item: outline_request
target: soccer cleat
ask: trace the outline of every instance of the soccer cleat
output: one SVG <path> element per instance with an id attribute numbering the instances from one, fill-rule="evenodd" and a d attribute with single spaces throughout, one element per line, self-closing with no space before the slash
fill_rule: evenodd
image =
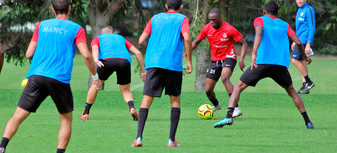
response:
<path id="1" fill-rule="evenodd" d="M 132 117 L 134 121 L 138 121 L 138 114 L 135 108 L 131 108 L 130 110 L 130 114 Z"/>
<path id="2" fill-rule="evenodd" d="M 297 92 L 299 94 L 310 94 L 310 90 L 305 91 L 305 86 L 301 87 Z"/>
<path id="3" fill-rule="evenodd" d="M 0 148 L 0 153 L 5 153 L 5 148 Z"/>
<path id="4" fill-rule="evenodd" d="M 181 146 L 177 140 L 173 141 L 172 142 L 171 137 L 168 141 L 168 142 L 167 146 L 170 147 L 181 147 Z"/>
<path id="5" fill-rule="evenodd" d="M 221 110 L 221 103 L 219 102 L 217 106 L 214 106 L 213 104 L 213 108 L 214 112 L 218 110 Z"/>
<path id="6" fill-rule="evenodd" d="M 242 112 L 240 108 L 239 107 L 235 107 L 232 117 L 234 118 L 238 117 L 242 115 Z"/>
<path id="7" fill-rule="evenodd" d="M 132 147 L 141 147 L 142 145 L 142 141 L 141 137 L 138 137 L 134 142 L 133 140 Z"/>
<path id="8" fill-rule="evenodd" d="M 224 118 L 222 121 L 218 122 L 213 125 L 214 128 L 221 128 L 226 125 L 232 125 L 233 123 L 233 118 Z"/>
<path id="9" fill-rule="evenodd" d="M 314 129 L 314 127 L 313 123 L 309 122 L 306 124 L 306 128 L 309 129 Z"/>
<path id="10" fill-rule="evenodd" d="M 83 114 L 82 112 L 81 119 L 86 120 L 90 119 L 89 118 L 89 114 Z"/>
<path id="11" fill-rule="evenodd" d="M 307 83 L 304 87 L 302 91 L 304 93 L 308 92 L 308 91 L 314 87 L 315 85 L 312 81 L 311 83 Z"/>

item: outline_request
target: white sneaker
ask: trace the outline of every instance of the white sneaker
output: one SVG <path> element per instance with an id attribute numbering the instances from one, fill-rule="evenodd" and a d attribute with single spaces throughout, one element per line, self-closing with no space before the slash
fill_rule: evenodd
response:
<path id="1" fill-rule="evenodd" d="M 218 110 L 221 110 L 221 103 L 219 102 L 217 106 L 214 106 L 213 104 L 213 108 L 214 112 Z"/>
<path id="2" fill-rule="evenodd" d="M 234 118 L 242 115 L 242 112 L 240 108 L 239 107 L 235 107 L 232 117 Z"/>

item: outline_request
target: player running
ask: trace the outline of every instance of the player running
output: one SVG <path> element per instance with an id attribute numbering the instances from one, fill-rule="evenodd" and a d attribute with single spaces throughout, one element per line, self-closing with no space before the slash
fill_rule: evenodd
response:
<path id="1" fill-rule="evenodd" d="M 305 60 L 310 64 L 311 58 L 306 56 L 303 45 L 291 28 L 290 25 L 282 20 L 275 17 L 278 13 L 278 6 L 275 1 L 271 0 L 264 6 L 264 16 L 256 18 L 254 22 L 256 36 L 253 47 L 251 61 L 251 68 L 246 70 L 242 75 L 238 83 L 235 85 L 232 96 L 230 98 L 226 117 L 221 121 L 214 124 L 213 127 L 220 128 L 226 125 L 233 125 L 233 120 L 232 115 L 234 110 L 234 106 L 239 102 L 240 93 L 249 86 L 255 86 L 259 80 L 268 77 L 272 78 L 277 83 L 286 90 L 288 94 L 293 100 L 296 106 L 302 115 L 307 129 L 313 129 L 314 127 L 307 114 L 302 100 L 293 87 L 291 77 L 288 70 L 290 60 L 289 58 L 290 54 L 289 49 L 289 37 L 295 42 Z"/>
<path id="2" fill-rule="evenodd" d="M 230 81 L 230 78 L 236 65 L 237 61 L 237 56 L 233 45 L 234 41 L 241 44 L 241 51 L 239 63 L 240 68 L 242 71 L 245 66 L 244 59 L 246 53 L 247 47 L 247 43 L 240 32 L 236 28 L 232 26 L 228 23 L 221 20 L 221 12 L 219 8 L 212 8 L 208 15 L 210 22 L 204 26 L 199 34 L 197 39 L 192 43 L 192 49 L 194 49 L 199 45 L 201 41 L 207 37 L 210 46 L 211 52 L 211 59 L 210 63 L 206 72 L 205 87 L 205 91 L 208 98 L 213 104 L 214 111 L 221 109 L 221 103 L 217 99 L 214 90 L 214 88 L 219 78 L 221 77 L 222 82 L 225 86 L 226 89 L 229 96 L 230 97 L 233 91 L 233 85 Z M 243 114 L 237 103 L 232 117 L 237 117 Z"/>
<path id="3" fill-rule="evenodd" d="M 129 53 L 135 54 L 137 60 L 139 64 L 141 71 L 141 77 L 144 82 L 146 73 L 144 69 L 144 64 L 141 52 L 123 37 L 119 35 L 113 33 L 114 29 L 110 26 L 105 26 L 101 31 L 102 34 L 94 38 L 91 44 L 94 61 L 98 65 L 97 70 L 98 75 L 101 83 L 105 82 L 110 76 L 114 72 L 116 71 L 117 79 L 117 84 L 119 84 L 120 90 L 123 96 L 124 100 L 129 106 L 129 110 L 132 117 L 134 121 L 138 121 L 138 115 L 136 109 L 134 108 L 133 95 L 130 90 L 131 76 L 131 58 Z M 97 87 L 93 84 L 88 91 L 86 103 L 84 112 L 82 114 L 81 119 L 85 120 L 89 119 L 89 112 L 93 103 L 94 103 L 98 92 Z"/>
<path id="4" fill-rule="evenodd" d="M 29 116 L 31 112 L 35 112 L 47 96 L 51 96 L 59 112 L 61 124 L 58 136 L 57 153 L 64 153 L 70 139 L 71 133 L 73 102 L 73 98 L 70 86 L 71 73 L 73 66 L 73 58 L 74 58 L 77 46 L 84 59 L 87 66 L 93 76 L 93 84 L 98 88 L 100 88 L 101 84 L 98 80 L 94 61 L 88 49 L 87 45 L 86 36 L 83 28 L 79 25 L 69 20 L 68 19 L 71 8 L 70 4 L 68 0 L 52 0 L 52 10 L 56 18 L 42 21 L 36 27 L 26 53 L 26 58 L 32 58 L 31 66 L 27 75 L 29 79 L 27 86 L 25 87 L 21 96 L 16 110 L 12 118 L 8 121 L 4 131 L 0 146 L 0 152 L 4 153 L 7 145 L 9 141 L 17 131 L 20 124 Z"/>
<path id="5" fill-rule="evenodd" d="M 136 139 L 132 144 L 132 147 L 138 147 L 142 146 L 142 136 L 149 109 L 155 96 L 156 97 L 160 97 L 164 88 L 165 88 L 165 94 L 170 96 L 171 106 L 171 120 L 169 140 L 167 146 L 170 147 L 180 147 L 180 144 L 176 141 L 175 136 L 180 117 L 180 99 L 182 80 L 182 62 L 183 48 L 185 43 L 188 60 L 186 73 L 188 74 L 192 72 L 192 59 L 191 54 L 192 42 L 190 36 L 188 18 L 185 16 L 179 13 L 182 8 L 182 0 L 167 0 L 167 4 L 165 6 L 168 12 L 156 14 L 151 18 L 139 39 L 139 44 L 146 47 L 145 68 L 147 71 L 143 93 L 143 99 L 139 111 L 138 131 Z M 145 40 L 149 38 L 148 43 Z"/>

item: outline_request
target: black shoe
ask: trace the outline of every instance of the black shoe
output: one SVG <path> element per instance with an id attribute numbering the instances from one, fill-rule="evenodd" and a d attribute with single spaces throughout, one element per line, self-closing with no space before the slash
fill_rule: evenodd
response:
<path id="1" fill-rule="evenodd" d="M 305 86 L 303 86 L 296 92 L 299 94 L 309 94 L 311 92 L 307 91 L 309 92 L 304 92 Z"/>
<path id="2" fill-rule="evenodd" d="M 304 87 L 302 91 L 302 93 L 310 92 L 308 91 L 313 88 L 315 85 L 312 81 L 311 83 L 307 83 Z"/>
<path id="3" fill-rule="evenodd" d="M 309 122 L 306 124 L 306 128 L 309 129 L 314 129 L 314 127 L 313 123 Z"/>

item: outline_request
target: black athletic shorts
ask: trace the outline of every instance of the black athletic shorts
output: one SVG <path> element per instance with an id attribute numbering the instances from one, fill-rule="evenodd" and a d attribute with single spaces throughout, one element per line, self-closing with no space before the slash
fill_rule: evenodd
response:
<path id="1" fill-rule="evenodd" d="M 305 59 L 303 57 L 296 45 L 295 46 L 294 50 L 292 54 L 292 58 L 300 61 Z M 306 44 L 302 44 L 305 46 L 306 46 Z"/>
<path id="2" fill-rule="evenodd" d="M 154 68 L 149 68 L 146 73 L 146 77 L 144 86 L 143 95 L 146 95 L 156 97 L 161 97 L 162 92 L 165 87 L 165 95 L 169 95 L 178 96 L 181 94 L 182 78 L 182 72 L 167 70 L 168 69 Z"/>
<path id="3" fill-rule="evenodd" d="M 206 74 L 206 78 L 208 78 L 216 81 L 220 78 L 222 70 L 225 67 L 229 68 L 233 71 L 236 65 L 237 61 L 235 59 L 231 58 L 228 58 L 223 60 L 217 61 L 215 61 L 211 60 L 208 68 L 207 69 Z"/>
<path id="4" fill-rule="evenodd" d="M 72 112 L 73 110 L 73 98 L 71 90 L 70 85 L 58 81 L 54 79 L 41 76 L 37 75 L 32 75 L 29 79 L 26 87 L 25 87 L 18 103 L 18 107 L 19 107 L 26 110 L 30 112 L 36 112 L 37 109 L 40 105 L 45 99 L 46 97 L 50 95 L 56 106 L 59 113 L 63 114 L 64 113 Z"/>
<path id="5" fill-rule="evenodd" d="M 240 78 L 241 81 L 246 84 L 250 86 L 255 86 L 259 80 L 263 79 L 264 78 L 269 77 L 271 78 L 282 87 L 285 88 L 290 87 L 288 86 L 292 85 L 292 80 L 288 70 L 285 66 L 276 65 L 266 64 L 258 64 L 258 67 L 256 68 L 254 67 L 252 71 L 250 67 L 249 67 L 242 75 Z"/>
<path id="6" fill-rule="evenodd" d="M 117 58 L 111 58 L 107 59 L 100 60 L 104 65 L 104 67 L 97 67 L 97 72 L 100 80 L 107 80 L 114 71 L 116 71 L 117 79 L 117 84 L 124 85 L 129 84 L 131 81 L 131 69 L 129 61 L 125 59 Z"/>

